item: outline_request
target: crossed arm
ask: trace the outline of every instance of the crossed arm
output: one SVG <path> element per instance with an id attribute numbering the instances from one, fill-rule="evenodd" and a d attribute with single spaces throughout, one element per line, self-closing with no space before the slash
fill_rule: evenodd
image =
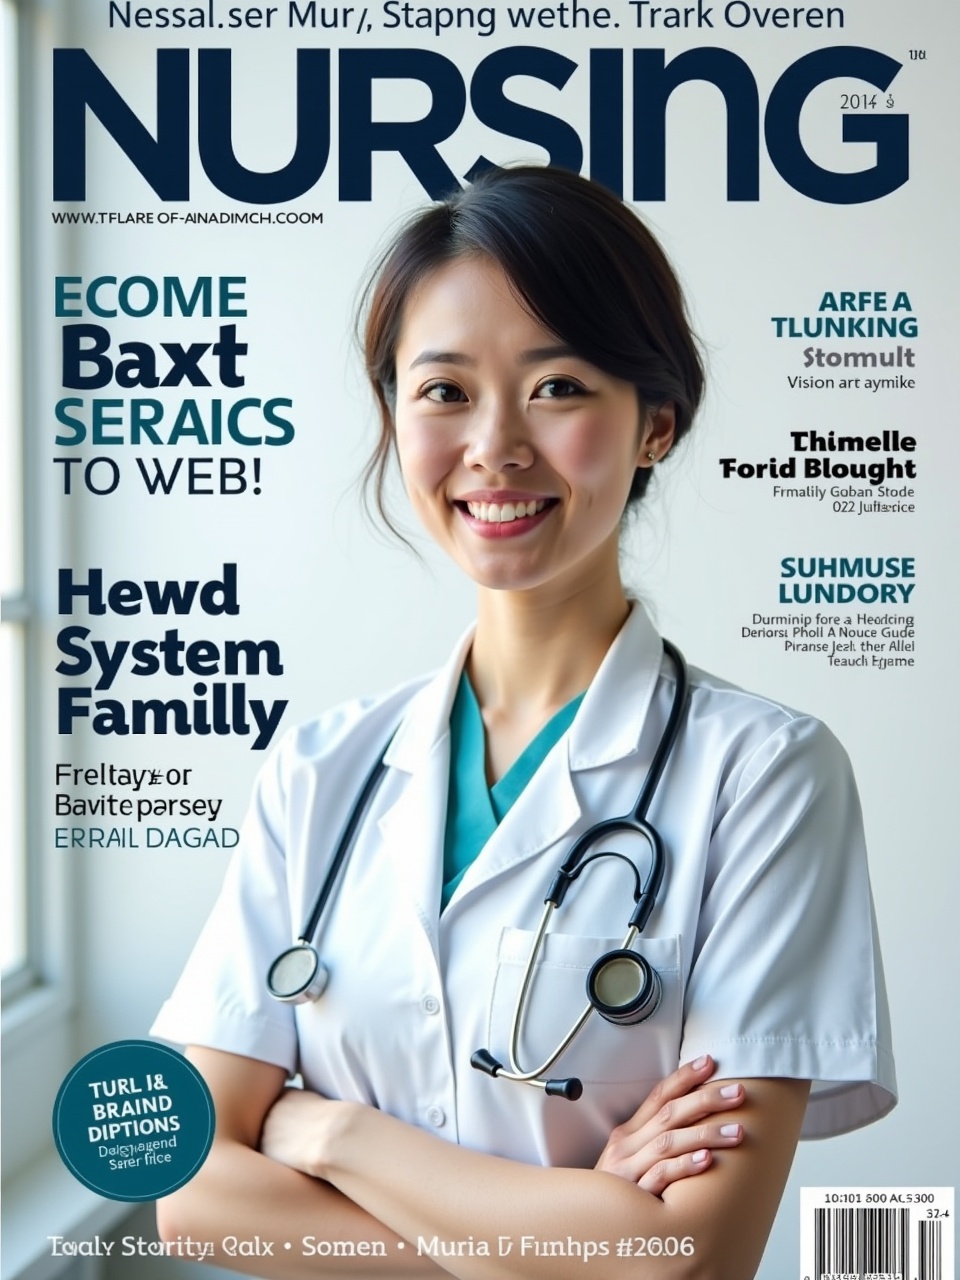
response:
<path id="1" fill-rule="evenodd" d="M 593 1275 L 607 1278 L 745 1280 L 755 1274 L 793 1156 L 808 1092 L 807 1081 L 759 1079 L 744 1082 L 744 1090 L 723 1096 L 724 1081 L 706 1083 L 714 1064 L 686 1068 L 667 1079 L 627 1122 L 613 1132 L 595 1170 L 533 1167 L 458 1147 L 365 1105 L 327 1100 L 309 1092 L 285 1090 L 282 1069 L 214 1050 L 194 1048 L 188 1053 L 209 1083 L 217 1110 L 217 1138 L 205 1166 L 191 1183 L 157 1205 L 162 1238 L 187 1235 L 216 1242 L 229 1235 L 257 1236 L 273 1246 L 272 1259 L 216 1256 L 211 1261 L 279 1280 L 300 1280 L 306 1276 L 439 1277 L 440 1268 L 463 1280 L 562 1280 L 584 1276 L 584 1257 L 520 1252 L 520 1239 L 596 1241 L 610 1251 L 593 1260 Z M 692 1239 L 693 1252 L 650 1258 L 616 1258 L 616 1244 L 623 1236 Z M 418 1254 L 417 1241 L 488 1241 L 491 1256 L 475 1252 L 434 1258 Z M 370 1244 L 370 1254 L 321 1258 L 306 1253 L 301 1241 L 306 1238 Z M 733 1106 L 741 1129 L 731 1137 L 720 1136 L 718 1113 Z M 515 1242 L 510 1254 L 499 1256 L 496 1243 L 501 1235 Z"/>

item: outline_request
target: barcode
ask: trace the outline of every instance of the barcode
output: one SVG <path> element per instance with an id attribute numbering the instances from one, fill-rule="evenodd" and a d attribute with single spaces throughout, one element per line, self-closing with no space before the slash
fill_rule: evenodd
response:
<path id="1" fill-rule="evenodd" d="M 861 1278 L 870 1275 L 887 1274 L 904 1280 L 908 1274 L 908 1243 L 909 1213 L 908 1209 L 845 1209 L 817 1208 L 815 1212 L 814 1251 L 814 1276 L 837 1273 Z"/>
<path id="2" fill-rule="evenodd" d="M 954 1247 L 953 1188 L 910 1187 L 904 1188 L 833 1187 L 835 1188 L 801 1188 L 801 1230 L 800 1273 L 803 1280 L 953 1280 Z"/>
<path id="3" fill-rule="evenodd" d="M 917 1272 L 918 1280 L 943 1280 L 942 1259 L 942 1220 L 919 1222 Z"/>

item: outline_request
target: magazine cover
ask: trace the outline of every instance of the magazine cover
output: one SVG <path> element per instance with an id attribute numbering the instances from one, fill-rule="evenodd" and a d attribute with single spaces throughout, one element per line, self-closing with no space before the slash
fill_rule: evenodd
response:
<path id="1" fill-rule="evenodd" d="M 277 1280 L 307 1276 L 866 1278 L 952 1278 L 957 1145 L 953 800 L 957 739 L 954 432 L 956 16 L 948 4 L 861 0 L 823 6 L 618 0 L 150 4 L 127 0 L 2 0 L 3 792 L 3 1280 L 145 1280 L 241 1272 Z"/>

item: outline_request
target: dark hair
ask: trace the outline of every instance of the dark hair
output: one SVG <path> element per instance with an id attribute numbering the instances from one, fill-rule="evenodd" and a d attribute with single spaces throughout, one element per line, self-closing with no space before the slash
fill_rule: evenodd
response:
<path id="1" fill-rule="evenodd" d="M 531 314 L 576 353 L 603 371 L 635 385 L 641 408 L 654 409 L 668 400 L 676 405 L 676 441 L 687 433 L 703 392 L 704 372 L 678 280 L 659 243 L 640 219 L 606 187 L 566 170 L 542 165 L 490 170 L 465 189 L 417 214 L 400 230 L 379 261 L 364 296 L 363 346 L 366 370 L 380 410 L 381 434 L 363 475 L 388 526 L 382 491 L 394 440 L 393 417 L 397 388 L 396 357 L 407 300 L 429 273 L 463 256 L 485 256 L 498 264 Z M 647 487 L 652 468 L 637 468 L 627 503 L 638 501 Z"/>

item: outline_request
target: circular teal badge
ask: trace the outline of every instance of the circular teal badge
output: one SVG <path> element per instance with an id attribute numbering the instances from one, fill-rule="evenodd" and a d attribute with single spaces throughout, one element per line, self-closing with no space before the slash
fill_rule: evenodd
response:
<path id="1" fill-rule="evenodd" d="M 53 1112 L 53 1137 L 62 1160 L 80 1182 L 103 1197 L 120 1201 L 149 1201 L 171 1193 L 192 1179 L 210 1151 L 216 1118 L 210 1092 L 200 1073 L 180 1053 L 152 1041 L 126 1040 L 106 1044 L 87 1055 L 74 1066 L 59 1089 Z"/>

